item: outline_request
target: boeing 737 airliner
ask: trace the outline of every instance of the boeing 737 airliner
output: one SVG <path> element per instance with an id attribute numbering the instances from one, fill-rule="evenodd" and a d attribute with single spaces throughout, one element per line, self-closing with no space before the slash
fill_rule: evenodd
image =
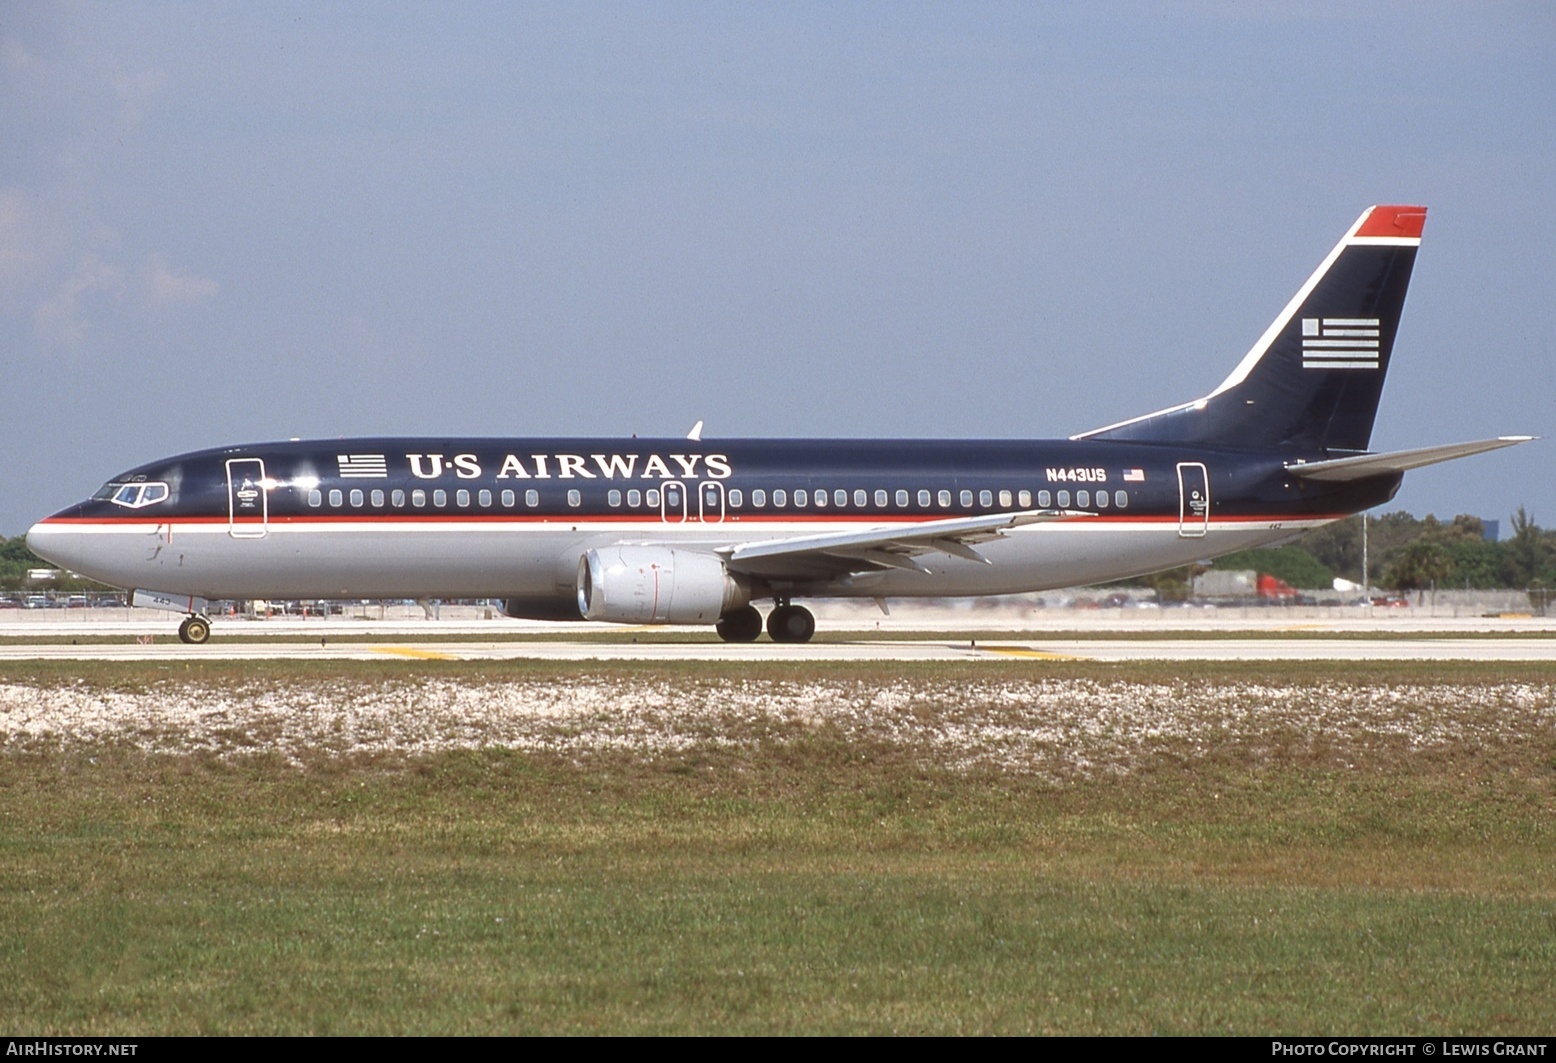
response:
<path id="1" fill-rule="evenodd" d="M 195 644 L 209 638 L 208 602 L 219 599 L 499 598 L 510 617 L 650 624 L 713 624 L 726 641 L 754 641 L 765 627 L 755 602 L 773 602 L 764 624 L 775 642 L 804 642 L 815 632 L 813 615 L 796 601 L 816 598 L 992 595 L 1117 580 L 1273 542 L 1390 500 L 1406 470 L 1525 441 L 1512 437 L 1381 454 L 1366 452 L 1426 214 L 1423 207 L 1378 205 L 1361 216 L 1222 384 L 1202 399 L 1058 441 L 827 440 L 567 439 L 376 438 L 255 444 L 196 452 L 145 464 L 114 477 L 91 498 L 37 523 L 26 538 L 35 554 L 93 579 L 132 590 L 134 604 L 185 613 L 179 636 Z"/>

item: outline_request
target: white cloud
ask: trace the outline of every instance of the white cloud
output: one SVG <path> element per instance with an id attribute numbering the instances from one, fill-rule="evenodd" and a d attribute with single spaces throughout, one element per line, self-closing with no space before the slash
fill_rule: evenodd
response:
<path id="1" fill-rule="evenodd" d="M 29 321 L 38 354 L 87 354 L 91 345 L 108 343 L 130 323 L 126 315 L 180 311 L 208 302 L 218 292 L 216 281 L 174 268 L 163 256 L 127 240 L 122 213 L 104 193 L 118 170 L 135 163 L 140 129 L 163 99 L 170 79 L 157 65 L 125 59 L 104 50 L 93 26 L 94 10 L 85 5 L 70 3 L 32 7 L 29 18 L 14 20 L 0 32 L 0 97 L 17 102 L 0 120 L 16 160 L 0 190 L 0 313 Z"/>
<path id="2" fill-rule="evenodd" d="M 175 272 L 161 254 L 153 254 L 146 259 L 141 271 L 142 292 L 149 309 L 170 309 L 196 306 L 214 298 L 219 292 L 219 282 L 207 277 Z"/>
<path id="3" fill-rule="evenodd" d="M 26 235 L 27 212 L 23 193 L 17 188 L 0 188 L 0 288 L 14 292 L 32 269 L 35 256 Z"/>
<path id="4" fill-rule="evenodd" d="M 95 250 L 82 252 L 72 273 L 43 299 L 33 310 L 34 334 L 45 350 L 81 352 L 94 332 L 111 331 L 123 323 L 115 318 L 127 312 L 175 313 L 193 309 L 210 301 L 219 293 L 219 282 L 205 276 L 175 271 L 161 254 L 148 255 L 133 275 Z M 5 200 L 0 197 L 0 226 L 4 223 Z"/>
<path id="5" fill-rule="evenodd" d="M 94 308 L 122 301 L 124 290 L 124 275 L 121 269 L 106 261 L 95 252 L 86 252 L 81 257 L 74 273 L 49 296 L 33 313 L 35 335 L 46 348 L 73 350 L 82 348 L 90 333 Z"/>

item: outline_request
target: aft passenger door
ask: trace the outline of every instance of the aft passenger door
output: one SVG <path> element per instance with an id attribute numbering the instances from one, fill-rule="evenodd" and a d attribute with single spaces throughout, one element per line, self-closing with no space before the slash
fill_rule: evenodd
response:
<path id="1" fill-rule="evenodd" d="M 235 538 L 262 538 L 268 533 L 268 485 L 262 460 L 254 457 L 226 460 L 227 488 L 229 503 L 229 534 Z"/>
<path id="2" fill-rule="evenodd" d="M 1180 520 L 1178 532 L 1180 537 L 1203 537 L 1207 532 L 1210 507 L 1210 498 L 1206 466 L 1202 463 L 1182 462 L 1177 465 L 1180 490 Z"/>

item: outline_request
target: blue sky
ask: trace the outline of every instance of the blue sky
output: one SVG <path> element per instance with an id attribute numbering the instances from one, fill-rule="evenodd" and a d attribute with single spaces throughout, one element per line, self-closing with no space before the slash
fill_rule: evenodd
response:
<path id="1" fill-rule="evenodd" d="M 1516 432 L 1556 437 L 1556 13 L 1546 4 L 461 4 L 8 3 L 0 8 L 0 432 L 0 533 L 11 534 L 88 493 L 116 470 L 175 452 L 240 441 L 375 433 L 677 435 L 704 418 L 706 435 L 1060 437 L 1206 393 L 1223 378 L 1360 211 L 1374 202 L 1426 203 L 1431 211 L 1373 445 L 1390 450 Z M 1555 439 L 1410 474 L 1392 509 L 1504 518 L 1519 505 L 1556 527 Z"/>

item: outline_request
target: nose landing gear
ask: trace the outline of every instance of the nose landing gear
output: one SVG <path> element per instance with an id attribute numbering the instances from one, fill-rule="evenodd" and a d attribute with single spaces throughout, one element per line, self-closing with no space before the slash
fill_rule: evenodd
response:
<path id="1" fill-rule="evenodd" d="M 207 642 L 210 636 L 211 628 L 209 619 L 196 613 L 185 618 L 181 623 L 178 630 L 178 634 L 181 641 L 186 644 L 198 645 Z"/>

